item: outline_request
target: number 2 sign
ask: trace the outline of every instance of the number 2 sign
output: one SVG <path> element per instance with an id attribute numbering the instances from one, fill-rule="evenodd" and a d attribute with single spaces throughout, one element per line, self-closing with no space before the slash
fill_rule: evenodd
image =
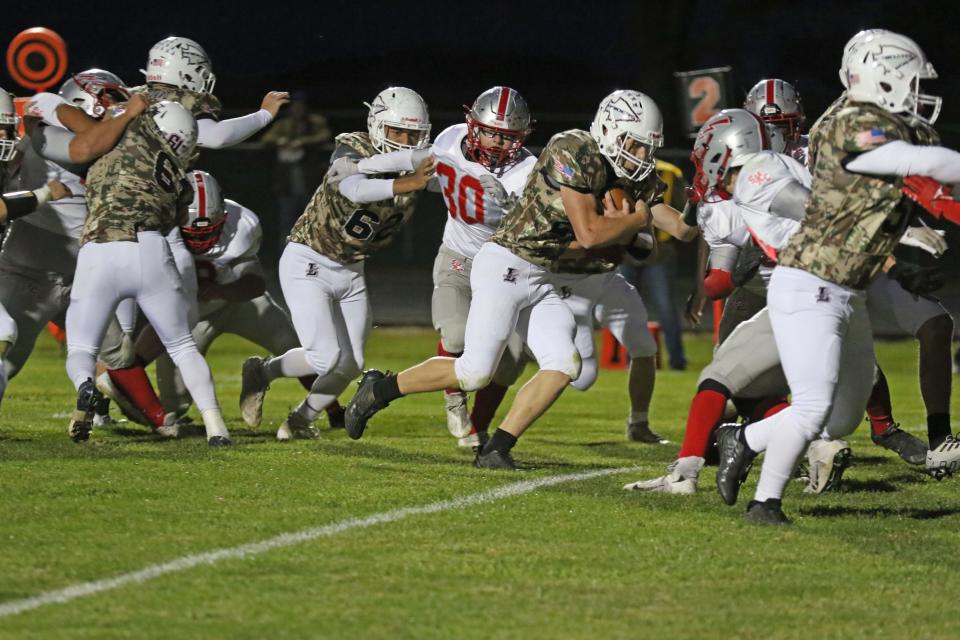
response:
<path id="1" fill-rule="evenodd" d="M 683 118 L 689 137 L 694 137 L 703 123 L 721 110 L 730 106 L 731 66 L 683 72 L 675 72 L 680 93 L 680 101 L 683 111 Z"/>

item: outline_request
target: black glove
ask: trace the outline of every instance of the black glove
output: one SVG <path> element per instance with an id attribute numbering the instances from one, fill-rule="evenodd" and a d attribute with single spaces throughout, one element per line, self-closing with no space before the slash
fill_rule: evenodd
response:
<path id="1" fill-rule="evenodd" d="M 753 252 L 739 260 L 731 276 L 731 280 L 735 286 L 741 287 L 752 279 L 761 265 L 763 258 L 763 254 L 759 251 Z"/>
<path id="2" fill-rule="evenodd" d="M 887 276 L 897 281 L 903 289 L 912 294 L 922 296 L 932 293 L 944 285 L 944 275 L 938 266 L 925 267 L 898 260 L 894 266 L 887 272 Z"/>

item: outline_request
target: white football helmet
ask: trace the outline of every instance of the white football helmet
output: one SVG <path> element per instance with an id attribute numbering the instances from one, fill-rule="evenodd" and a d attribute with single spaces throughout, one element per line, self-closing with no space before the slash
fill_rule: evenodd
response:
<path id="1" fill-rule="evenodd" d="M 801 134 L 801 128 L 805 118 L 800 95 L 792 84 L 780 79 L 765 79 L 757 83 L 748 93 L 742 107 L 758 116 L 769 125 L 782 129 L 786 139 L 799 141 Z"/>
<path id="2" fill-rule="evenodd" d="M 911 115 L 928 124 L 933 124 L 940 113 L 941 97 L 920 93 L 920 80 L 937 79 L 937 73 L 919 46 L 907 36 L 891 32 L 883 32 L 868 36 L 852 48 L 847 62 L 848 98 L 854 101 L 875 104 L 892 113 Z"/>
<path id="3" fill-rule="evenodd" d="M 130 96 L 129 89 L 118 76 L 109 71 L 93 68 L 75 74 L 63 83 L 58 94 L 65 99 L 68 103 L 78 107 L 92 117 L 98 119 L 102 118 L 108 108 L 117 103 L 126 102 Z"/>
<path id="4" fill-rule="evenodd" d="M 839 73 L 840 79 L 845 89 L 849 88 L 847 76 L 848 72 L 848 66 L 851 52 L 861 45 L 865 40 L 871 36 L 883 33 L 890 33 L 890 31 L 883 29 L 866 29 L 859 32 L 849 39 L 844 48 L 843 56 Z"/>
<path id="5" fill-rule="evenodd" d="M 188 220 L 181 228 L 181 234 L 189 251 L 194 254 L 205 254 L 215 245 L 219 238 L 226 218 L 225 202 L 219 183 L 210 173 L 196 170 L 187 175 L 195 193 L 188 210 Z"/>
<path id="6" fill-rule="evenodd" d="M 590 133 L 618 176 L 634 181 L 641 181 L 654 170 L 656 165 L 654 157 L 656 149 L 663 145 L 663 122 L 661 113 L 655 102 L 648 96 L 640 92 L 631 90 L 617 90 L 603 99 L 591 124 Z M 638 154 L 639 149 L 645 149 L 645 155 L 641 158 Z"/>
<path id="7" fill-rule="evenodd" d="M 427 145 L 431 128 L 427 104 L 417 92 L 403 87 L 390 87 L 380 92 L 371 103 L 364 103 L 369 109 L 367 121 L 368 131 L 374 147 L 381 153 L 406 149 L 419 149 Z M 386 126 L 396 129 L 403 129 L 416 132 L 417 142 L 413 144 L 404 144 L 387 139 Z"/>
<path id="8" fill-rule="evenodd" d="M 184 161 L 192 156 L 196 146 L 198 134 L 198 130 L 196 122 L 190 111 L 177 102 L 169 101 L 161 101 L 150 106 L 147 112 L 151 117 L 172 151 Z"/>
<path id="9" fill-rule="evenodd" d="M 20 140 L 18 129 L 20 119 L 16 112 L 12 95 L 0 88 L 0 129 L 3 133 L 4 137 L 0 137 L 0 162 L 6 162 L 11 160 L 15 154 Z"/>
<path id="10" fill-rule="evenodd" d="M 188 38 L 180 37 L 168 37 L 155 44 L 149 51 L 147 69 L 140 71 L 145 74 L 147 83 L 155 82 L 167 84 L 206 94 L 212 93 L 216 80 L 209 57 L 198 43 Z"/>
<path id="11" fill-rule="evenodd" d="M 464 105 L 466 110 L 467 135 L 465 139 L 466 153 L 469 158 L 490 170 L 507 168 L 519 160 L 523 142 L 531 131 L 532 120 L 529 108 L 526 102 L 518 92 L 510 87 L 496 86 L 480 94 L 470 107 Z M 488 135 L 491 139 L 498 135 L 510 143 L 508 147 L 492 146 L 484 146 L 480 139 L 481 134 Z"/>
<path id="12" fill-rule="evenodd" d="M 744 109 L 726 109 L 711 117 L 701 128 L 696 137 L 691 158 L 696 170 L 692 185 L 693 198 L 695 202 L 729 199 L 730 195 L 724 188 L 723 181 L 729 170 L 743 165 L 757 152 L 770 149 L 770 141 L 767 126 L 758 116 Z"/>

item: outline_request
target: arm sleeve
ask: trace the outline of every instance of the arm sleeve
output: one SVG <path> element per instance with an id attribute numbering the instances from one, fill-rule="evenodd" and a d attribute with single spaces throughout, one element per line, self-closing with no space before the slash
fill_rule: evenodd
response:
<path id="1" fill-rule="evenodd" d="M 386 200 L 394 198 L 393 187 L 394 179 L 368 179 L 365 175 L 358 174 L 349 177 L 341 181 L 338 186 L 340 193 L 351 201 L 357 204 Z"/>
<path id="2" fill-rule="evenodd" d="M 215 149 L 228 147 L 243 141 L 260 130 L 273 120 L 272 116 L 265 108 L 242 117 L 219 121 L 210 118 L 197 119 L 198 133 L 198 146 Z"/>
<path id="3" fill-rule="evenodd" d="M 69 104 L 59 95 L 46 92 L 35 94 L 26 105 L 25 112 L 25 116 L 40 118 L 46 124 L 64 128 L 56 113 L 57 108 L 63 104 Z"/>
<path id="4" fill-rule="evenodd" d="M 940 146 L 916 146 L 900 140 L 895 140 L 859 155 L 846 164 L 846 169 L 851 172 L 874 175 L 895 175 L 900 176 L 917 175 L 930 177 L 944 184 L 955 184 L 960 182 L 960 153 Z"/>
<path id="5" fill-rule="evenodd" d="M 412 155 L 414 150 L 402 150 L 394 152 L 382 154 L 377 154 L 371 157 L 362 159 L 358 163 L 358 169 L 360 173 L 367 174 L 372 174 L 395 173 L 414 170 Z"/>
<path id="6" fill-rule="evenodd" d="M 75 134 L 63 128 L 55 126 L 38 126 L 30 136 L 31 144 L 36 152 L 43 158 L 55 163 L 77 175 L 84 175 L 87 166 L 74 163 L 70 160 L 69 147 Z"/>

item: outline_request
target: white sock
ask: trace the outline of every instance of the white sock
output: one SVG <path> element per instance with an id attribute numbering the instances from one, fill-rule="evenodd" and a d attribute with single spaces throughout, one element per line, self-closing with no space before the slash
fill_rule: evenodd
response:
<path id="1" fill-rule="evenodd" d="M 281 377 L 292 378 L 297 378 L 315 374 L 316 372 L 310 365 L 306 358 L 305 351 L 303 348 L 294 348 L 279 356 L 271 358 L 265 361 L 263 369 L 269 382 Z"/>
<path id="2" fill-rule="evenodd" d="M 762 452 L 767 450 L 772 438 L 777 431 L 786 426 L 786 423 L 780 422 L 792 414 L 792 408 L 788 407 L 774 415 L 759 421 L 749 424 L 745 429 L 745 438 L 748 446 L 755 452 Z"/>
<path id="3" fill-rule="evenodd" d="M 780 499 L 789 480 L 798 459 L 802 455 L 808 444 L 808 439 L 789 421 L 778 426 L 767 447 L 754 499 L 758 501 L 764 501 L 771 498 Z"/>
<path id="4" fill-rule="evenodd" d="M 217 436 L 228 438 L 230 437 L 224 422 L 221 412 L 219 408 L 209 409 L 201 410 L 201 416 L 205 427 L 207 439 Z"/>

